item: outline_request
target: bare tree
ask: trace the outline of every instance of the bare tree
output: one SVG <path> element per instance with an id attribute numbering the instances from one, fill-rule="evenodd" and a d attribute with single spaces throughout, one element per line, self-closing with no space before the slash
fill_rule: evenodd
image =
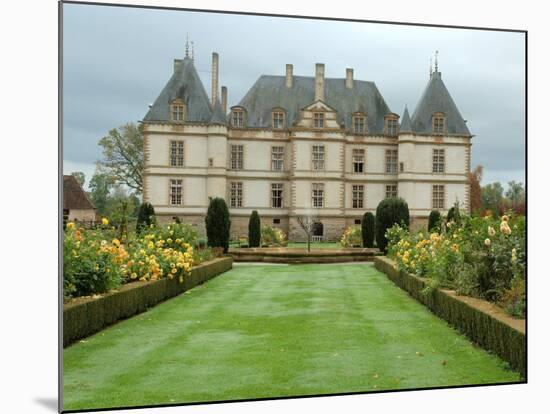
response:
<path id="1" fill-rule="evenodd" d="M 297 216 L 296 218 L 298 222 L 301 227 L 305 232 L 307 236 L 307 247 L 308 253 L 311 251 L 310 246 L 311 242 L 311 238 L 313 234 L 314 228 L 317 221 L 316 217 L 312 215 L 308 215 L 304 216 Z"/>

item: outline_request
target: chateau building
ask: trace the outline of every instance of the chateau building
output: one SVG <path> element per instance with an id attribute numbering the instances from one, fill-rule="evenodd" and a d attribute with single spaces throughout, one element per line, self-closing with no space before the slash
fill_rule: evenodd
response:
<path id="1" fill-rule="evenodd" d="M 425 223 L 431 210 L 448 210 L 457 200 L 462 208 L 469 210 L 469 189 L 467 174 L 470 170 L 471 134 L 444 83 L 437 64 L 411 117 L 406 107 L 402 117 L 390 110 L 374 82 L 353 79 L 353 69 L 346 69 L 344 78 L 326 78 L 324 64 L 316 64 L 314 76 L 295 76 L 292 65 L 286 65 L 286 74 L 281 76 L 261 75 L 236 106 L 227 109 L 227 88 L 222 87 L 219 95 L 219 56 L 214 52 L 212 62 L 212 90 L 209 98 L 190 57 L 174 60 L 173 74 L 143 119 L 145 143 L 144 200 L 153 204 L 160 221 L 171 221 L 177 216 L 184 222 L 196 224 L 200 232 L 204 233 L 204 219 L 210 198 L 224 197 L 231 213 L 231 237 L 246 236 L 249 217 L 253 209 L 258 211 L 264 224 L 279 227 L 288 234 L 290 240 L 303 240 L 305 236 L 295 218 L 312 214 L 319 223 L 315 229 L 318 239 L 337 240 L 348 225 L 360 223 L 361 216 L 368 211 L 374 212 L 383 198 L 399 196 L 407 200 L 413 223 Z"/>

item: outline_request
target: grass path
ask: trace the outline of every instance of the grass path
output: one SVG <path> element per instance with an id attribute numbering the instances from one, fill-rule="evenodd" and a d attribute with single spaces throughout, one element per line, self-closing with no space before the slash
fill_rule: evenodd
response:
<path id="1" fill-rule="evenodd" d="M 472 344 L 390 282 L 385 276 L 368 264 L 337 264 L 333 265 L 253 266 L 241 265 L 213 280 L 142 314 L 113 326 L 64 350 L 64 409 L 74 409 L 303 395 L 454 385 L 511 382 L 520 380 L 517 373 L 507 370 L 504 362 Z"/>

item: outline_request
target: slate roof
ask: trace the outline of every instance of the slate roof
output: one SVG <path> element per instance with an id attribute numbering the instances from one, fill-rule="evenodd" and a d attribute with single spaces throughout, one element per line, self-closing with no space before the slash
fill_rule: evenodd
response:
<path id="1" fill-rule="evenodd" d="M 446 115 L 447 133 L 452 134 L 472 135 L 441 78 L 441 72 L 434 72 L 432 75 L 412 116 L 412 127 L 414 132 L 421 133 L 432 133 L 432 114 L 435 112 L 442 112 Z"/>
<path id="2" fill-rule="evenodd" d="M 170 104 L 174 99 L 179 98 L 183 100 L 187 106 L 186 121 L 208 123 L 212 115 L 209 99 L 205 89 L 195 68 L 191 58 L 186 57 L 176 69 L 156 100 L 143 119 L 145 122 L 162 121 L 170 121 Z"/>
<path id="3" fill-rule="evenodd" d="M 400 132 L 412 132 L 412 123 L 407 106 L 405 106 L 405 108 L 402 119 L 401 118 Z"/>
<path id="4" fill-rule="evenodd" d="M 63 209 L 73 209 L 82 210 L 95 209 L 95 207 L 91 201 L 74 176 L 70 175 L 63 175 Z"/>
<path id="5" fill-rule="evenodd" d="M 274 76 L 262 75 L 238 104 L 247 110 L 247 127 L 271 127 L 272 110 L 276 107 L 283 108 L 286 112 L 286 121 L 288 128 L 298 119 L 301 109 L 314 102 L 314 77 L 293 76 L 293 87 L 288 89 L 285 85 L 285 76 Z M 384 133 L 384 116 L 391 112 L 375 84 L 367 81 L 354 80 L 353 89 L 348 89 L 345 85 L 345 78 L 325 78 L 325 103 L 338 111 L 337 119 L 339 124 L 345 124 L 346 128 L 352 128 L 352 114 L 358 111 L 365 112 L 367 116 L 367 124 L 369 133 Z"/>
<path id="6" fill-rule="evenodd" d="M 226 116 L 223 112 L 219 99 L 216 99 L 216 101 L 212 110 L 212 115 L 209 121 L 211 123 L 209 124 L 225 125 L 226 123 Z"/>

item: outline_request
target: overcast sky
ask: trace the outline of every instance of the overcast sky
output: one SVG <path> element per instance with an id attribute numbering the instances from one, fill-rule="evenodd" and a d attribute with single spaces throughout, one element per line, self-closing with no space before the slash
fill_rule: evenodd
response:
<path id="1" fill-rule="evenodd" d="M 325 63 L 325 77 L 345 77 L 345 68 L 353 67 L 355 79 L 374 81 L 392 111 L 402 115 L 406 103 L 412 113 L 428 81 L 430 56 L 439 50 L 439 67 L 444 81 L 474 137 L 472 152 L 472 168 L 479 164 L 484 167 L 483 183 L 494 182 L 525 181 L 525 74 L 524 35 L 519 33 L 298 19 L 66 4 L 63 8 L 63 95 L 64 103 L 63 146 L 64 172 L 85 171 L 87 183 L 94 171 L 95 162 L 102 156 L 97 143 L 111 128 L 141 120 L 170 77 L 173 69 L 173 59 L 184 57 L 186 33 L 195 43 L 195 65 L 208 92 L 210 88 L 211 52 L 216 51 L 220 56 L 220 84 L 228 87 L 228 106 L 237 104 L 261 74 L 284 75 L 286 63 L 293 63 L 295 75 L 314 76 L 315 62 Z"/>

